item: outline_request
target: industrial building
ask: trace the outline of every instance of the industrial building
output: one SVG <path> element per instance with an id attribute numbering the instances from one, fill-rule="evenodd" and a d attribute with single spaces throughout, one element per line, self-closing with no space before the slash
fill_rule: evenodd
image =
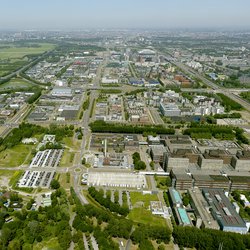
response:
<path id="1" fill-rule="evenodd" d="M 67 87 L 54 87 L 52 91 L 51 90 L 51 95 L 54 96 L 58 96 L 58 97 L 62 96 L 71 97 L 72 95 L 72 89 Z"/>
<path id="2" fill-rule="evenodd" d="M 204 188 L 203 190 L 202 188 L 202 193 L 210 208 L 211 213 L 214 219 L 217 220 L 221 230 L 229 232 L 233 232 L 237 233 L 246 234 L 248 231 L 246 224 L 236 211 L 231 203 L 224 193 L 222 189 L 210 189 Z"/>

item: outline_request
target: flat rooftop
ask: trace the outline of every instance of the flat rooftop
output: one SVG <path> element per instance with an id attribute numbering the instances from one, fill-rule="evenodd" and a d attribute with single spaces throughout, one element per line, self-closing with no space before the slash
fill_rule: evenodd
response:
<path id="1" fill-rule="evenodd" d="M 228 156 L 228 154 L 223 150 L 219 150 L 219 149 L 217 150 L 209 150 L 204 153 L 203 156 L 206 159 L 221 159 L 222 156 Z"/>
<path id="2" fill-rule="evenodd" d="M 211 207 L 212 212 L 213 216 L 217 221 L 223 229 L 224 227 L 231 228 L 246 228 L 245 222 L 243 220 L 236 211 L 233 207 L 229 200 L 225 195 L 222 189 L 214 189 L 204 188 L 203 190 L 202 188 L 202 193 L 208 203 Z"/>
<path id="3" fill-rule="evenodd" d="M 243 160 L 250 160 L 250 151 L 244 150 L 242 151 L 238 151 L 236 155 L 238 159 Z"/>
<path id="4" fill-rule="evenodd" d="M 182 199 L 178 191 L 175 189 L 171 187 L 170 186 L 169 191 L 170 195 L 172 199 L 174 202 L 175 203 L 182 203 Z"/>
<path id="5" fill-rule="evenodd" d="M 177 210 L 179 214 L 180 218 L 184 225 L 191 225 L 191 223 L 187 214 L 186 210 L 183 208 L 177 208 Z"/>

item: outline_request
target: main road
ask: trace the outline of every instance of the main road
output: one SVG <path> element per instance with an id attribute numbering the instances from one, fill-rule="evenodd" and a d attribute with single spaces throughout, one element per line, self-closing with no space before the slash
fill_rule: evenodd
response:
<path id="1" fill-rule="evenodd" d="M 202 75 L 196 71 L 187 66 L 180 62 L 173 59 L 169 59 L 168 57 L 168 61 L 180 68 L 182 70 L 197 78 L 203 82 L 206 85 L 212 89 L 216 92 L 222 93 L 228 97 L 242 105 L 246 110 L 250 111 L 250 103 L 244 100 L 237 95 L 233 93 L 231 89 L 227 89 L 220 86 L 219 86 L 206 78 Z"/>
<path id="2" fill-rule="evenodd" d="M 92 91 L 91 91 L 89 96 L 90 104 L 88 108 L 84 113 L 83 117 L 81 121 L 83 136 L 81 143 L 81 147 L 80 156 L 78 160 L 79 161 L 74 164 L 73 170 L 77 168 L 82 169 L 82 165 L 81 162 L 84 156 L 84 155 L 88 150 L 88 145 L 91 135 L 91 131 L 89 127 L 90 117 L 92 110 L 92 106 L 95 105 L 95 101 L 98 97 L 99 94 L 97 88 L 98 90 L 100 83 L 101 77 L 103 68 L 104 68 L 107 62 L 106 59 L 99 65 L 96 76 L 93 80 L 93 87 L 97 89 Z M 88 204 L 88 202 L 84 195 L 83 196 L 81 185 L 80 187 L 80 182 L 81 172 L 75 171 L 73 171 L 74 187 L 76 193 L 80 199 L 83 204 Z"/>

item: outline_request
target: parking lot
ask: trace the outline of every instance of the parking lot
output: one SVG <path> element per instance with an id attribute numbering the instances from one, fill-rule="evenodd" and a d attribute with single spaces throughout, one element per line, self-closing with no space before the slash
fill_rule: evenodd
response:
<path id="1" fill-rule="evenodd" d="M 21 187 L 30 187 L 34 188 L 41 187 L 45 188 L 45 187 L 49 188 L 51 180 L 52 180 L 55 174 L 55 171 L 31 171 L 27 170 L 20 179 L 18 183 L 18 186 Z"/>
<path id="2" fill-rule="evenodd" d="M 147 184 L 145 176 L 141 174 L 135 173 L 124 173 L 104 172 L 94 172 L 92 173 L 88 173 L 87 184 L 87 185 L 92 186 L 114 187 L 133 188 L 139 188 L 137 189 L 146 188 Z"/>
<path id="3" fill-rule="evenodd" d="M 39 151 L 37 152 L 30 165 L 31 169 L 32 168 L 54 167 L 53 168 L 57 167 L 62 156 L 63 150 L 55 149 L 49 149 L 51 150 Z"/>

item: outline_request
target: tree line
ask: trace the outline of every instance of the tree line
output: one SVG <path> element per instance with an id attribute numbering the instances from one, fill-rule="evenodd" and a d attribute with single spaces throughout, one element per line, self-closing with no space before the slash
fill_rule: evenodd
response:
<path id="1" fill-rule="evenodd" d="M 217 230 L 207 229 L 199 229 L 195 227 L 189 227 L 175 226 L 173 232 L 174 242 L 182 247 L 194 248 L 198 250 L 210 250 L 219 249 L 221 244 L 223 247 L 223 249 L 232 250 L 244 250 L 250 248 L 250 235 L 243 235 L 235 233 L 225 232 Z"/>
<path id="2" fill-rule="evenodd" d="M 97 121 L 90 123 L 90 127 L 92 131 L 92 132 L 115 133 L 124 133 L 139 134 L 143 134 L 144 132 L 162 134 L 175 134 L 175 130 L 171 128 L 165 128 L 164 126 L 160 125 L 153 126 L 149 125 L 139 125 L 141 126 L 134 125 L 120 124 L 116 124 L 108 123 L 104 121 Z"/>

